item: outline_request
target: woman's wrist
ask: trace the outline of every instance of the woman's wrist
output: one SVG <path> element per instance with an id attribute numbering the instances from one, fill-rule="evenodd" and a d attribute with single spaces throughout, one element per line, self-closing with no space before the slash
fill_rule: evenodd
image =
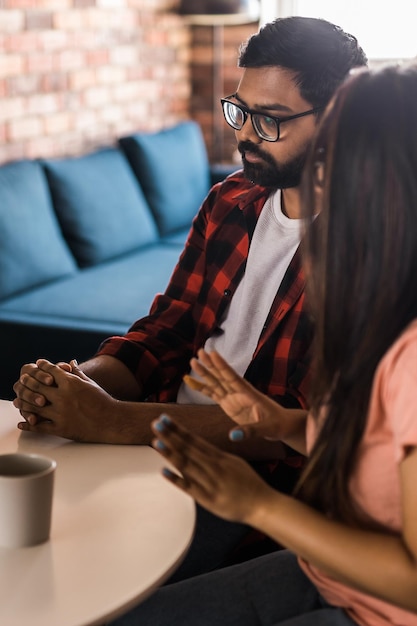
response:
<path id="1" fill-rule="evenodd" d="M 258 490 L 257 499 L 254 505 L 249 508 L 247 516 L 242 521 L 246 524 L 265 533 L 270 526 L 271 515 L 275 515 L 275 513 L 279 507 L 282 498 L 282 494 L 265 483 L 263 483 L 262 489 Z"/>

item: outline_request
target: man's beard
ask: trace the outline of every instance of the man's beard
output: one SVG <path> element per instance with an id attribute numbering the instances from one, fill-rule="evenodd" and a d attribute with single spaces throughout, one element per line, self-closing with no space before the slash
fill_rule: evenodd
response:
<path id="1" fill-rule="evenodd" d="M 255 184 L 276 189 L 282 189 L 294 187 L 298 187 L 301 182 L 302 174 L 307 157 L 307 149 L 289 162 L 279 165 L 272 159 L 272 157 L 261 150 L 255 145 L 247 141 L 240 141 L 237 148 L 242 155 L 243 166 L 245 177 Z M 261 157 L 264 161 L 261 163 L 251 163 L 246 160 L 244 155 L 245 151 Z"/>

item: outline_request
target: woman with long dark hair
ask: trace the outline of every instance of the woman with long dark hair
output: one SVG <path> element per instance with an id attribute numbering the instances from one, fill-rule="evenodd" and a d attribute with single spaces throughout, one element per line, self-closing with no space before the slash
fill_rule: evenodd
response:
<path id="1" fill-rule="evenodd" d="M 294 496 L 278 493 L 260 479 L 242 459 L 223 452 L 183 429 L 179 423 L 164 415 L 154 423 L 155 447 L 180 473 L 165 469 L 168 479 L 218 516 L 252 525 L 288 549 L 163 588 L 137 609 L 134 623 L 181 625 L 314 625 L 417 626 L 417 72 L 417 66 L 404 66 L 356 72 L 342 85 L 326 111 L 318 131 L 306 171 L 304 203 L 309 226 L 305 234 L 304 258 L 310 308 L 315 324 L 315 370 L 310 413 L 282 408 L 239 378 L 218 354 L 201 352 L 191 365 L 201 379 L 201 391 L 215 400 L 238 425 L 230 431 L 232 441 L 252 436 L 281 440 L 309 457 Z"/>

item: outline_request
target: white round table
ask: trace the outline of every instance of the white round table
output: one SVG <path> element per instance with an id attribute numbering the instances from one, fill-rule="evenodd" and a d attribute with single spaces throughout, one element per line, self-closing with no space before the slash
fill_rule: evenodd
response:
<path id="1" fill-rule="evenodd" d="M 146 597 L 170 575 L 185 555 L 192 538 L 195 520 L 195 503 L 161 476 L 164 460 L 150 447 L 74 443 L 65 439 L 20 432 L 15 426 L 21 417 L 10 401 L 0 401 L 0 453 L 15 452 L 34 452 L 54 458 L 57 463 L 50 541 L 38 546 L 18 549 L 0 548 L 0 624 L 6 626 L 96 626 L 123 613 Z"/>

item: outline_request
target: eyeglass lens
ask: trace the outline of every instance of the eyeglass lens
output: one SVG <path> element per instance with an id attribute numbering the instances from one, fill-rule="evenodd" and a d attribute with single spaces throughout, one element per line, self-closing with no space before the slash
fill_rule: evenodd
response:
<path id="1" fill-rule="evenodd" d="M 267 140 L 274 141 L 278 139 L 279 135 L 279 128 L 277 124 L 276 120 L 268 116 L 259 114 L 254 114 L 252 117 L 254 126 L 260 137 Z"/>
<path id="2" fill-rule="evenodd" d="M 243 126 L 245 122 L 246 116 L 242 109 L 241 109 L 236 105 L 232 103 L 226 102 L 224 105 L 224 109 L 226 120 L 231 126 L 237 130 L 240 130 Z"/>
<path id="3" fill-rule="evenodd" d="M 279 136 L 279 131 L 277 123 L 274 119 L 266 115 L 256 113 L 252 113 L 251 116 L 253 126 L 259 137 L 269 141 L 276 141 Z M 248 113 L 234 103 L 226 101 L 223 104 L 223 108 L 226 121 L 230 126 L 236 130 L 240 130 L 243 126 L 246 120 Z"/>

